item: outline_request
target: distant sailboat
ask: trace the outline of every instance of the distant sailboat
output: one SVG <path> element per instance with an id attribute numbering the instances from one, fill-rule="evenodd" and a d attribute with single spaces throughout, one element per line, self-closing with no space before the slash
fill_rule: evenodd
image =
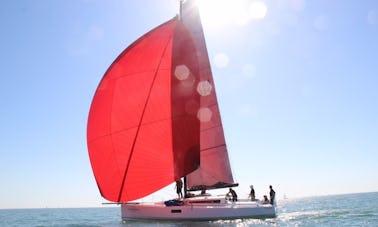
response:
<path id="1" fill-rule="evenodd" d="M 122 52 L 109 68 L 100 82 L 93 99 L 88 118 L 87 139 L 89 154 L 95 178 L 101 194 L 105 199 L 121 204 L 122 219 L 214 220 L 219 219 L 276 217 L 275 207 L 269 204 L 261 204 L 255 201 L 241 200 L 232 203 L 223 196 L 209 196 L 209 195 L 189 197 L 189 191 L 207 190 L 237 186 L 233 179 L 226 146 L 217 99 L 202 27 L 197 7 L 192 0 L 188 0 L 180 4 L 180 15 L 164 23 L 141 37 Z M 129 202 L 149 195 L 182 178 L 184 178 L 184 191 L 185 197 L 170 204 L 162 202 L 152 203 Z"/>

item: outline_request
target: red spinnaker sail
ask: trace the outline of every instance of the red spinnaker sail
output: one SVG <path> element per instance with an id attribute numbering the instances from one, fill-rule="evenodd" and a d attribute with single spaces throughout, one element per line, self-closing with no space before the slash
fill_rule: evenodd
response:
<path id="1" fill-rule="evenodd" d="M 101 195 L 108 200 L 116 202 L 124 202 L 137 199 L 156 191 L 182 177 L 198 168 L 199 164 L 200 134 L 200 122 L 197 117 L 197 112 L 200 102 L 200 95 L 197 91 L 197 86 L 200 80 L 199 75 L 199 64 L 195 47 L 191 35 L 180 20 L 174 18 L 143 36 L 121 53 L 109 68 L 100 82 L 93 99 L 88 119 L 87 140 L 89 154 L 92 167 Z"/>
<path id="2" fill-rule="evenodd" d="M 87 140 L 89 155 L 96 181 L 102 196 L 108 200 L 116 202 L 125 202 L 141 198 L 154 192 L 186 175 L 189 189 L 214 188 L 229 186 L 234 184 L 228 157 L 216 94 L 201 24 L 197 8 L 193 6 L 193 1 L 187 0 L 183 6 L 183 20 L 175 18 L 161 25 L 143 36 L 122 52 L 109 68 L 100 82 L 93 99 L 88 117 Z"/>

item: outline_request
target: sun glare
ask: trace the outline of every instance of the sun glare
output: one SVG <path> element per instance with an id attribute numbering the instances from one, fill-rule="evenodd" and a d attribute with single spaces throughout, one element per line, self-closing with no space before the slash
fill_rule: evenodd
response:
<path id="1" fill-rule="evenodd" d="M 196 0 L 196 3 L 200 11 L 202 21 L 204 25 L 215 27 L 224 27 L 228 25 L 244 25 L 253 20 L 263 19 L 267 12 L 267 7 L 264 2 L 260 1 L 234 0 Z"/>
<path id="2" fill-rule="evenodd" d="M 263 19 L 265 16 L 267 12 L 267 8 L 265 4 L 263 2 L 257 1 L 252 3 L 251 3 L 249 7 L 251 17 L 254 19 Z"/>

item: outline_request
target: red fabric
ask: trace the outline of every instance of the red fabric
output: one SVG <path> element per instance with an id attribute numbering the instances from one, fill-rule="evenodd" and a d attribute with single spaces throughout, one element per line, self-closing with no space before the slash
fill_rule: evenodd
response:
<path id="1" fill-rule="evenodd" d="M 197 49 L 200 71 L 200 81 L 208 82 L 211 87 L 210 93 L 201 97 L 200 102 L 200 108 L 205 110 L 203 112 L 208 114 L 209 118 L 205 117 L 202 119 L 200 127 L 200 139 L 201 143 L 200 147 L 201 151 L 200 156 L 200 168 L 187 176 L 187 182 L 188 188 L 195 188 L 199 189 L 203 186 L 210 188 L 215 185 L 232 185 L 234 182 L 229 161 L 219 109 L 216 94 L 215 88 L 204 36 L 198 10 L 195 6 L 193 1 L 186 1 L 183 6 L 183 22 L 193 36 L 194 43 Z"/>
<path id="2" fill-rule="evenodd" d="M 198 13 L 191 1 L 186 1 L 183 6 L 183 22 L 175 18 L 144 35 L 122 52 L 109 68 L 100 82 L 93 99 L 88 118 L 87 135 L 88 150 L 92 167 L 99 190 L 105 199 L 116 202 L 125 202 L 141 198 L 154 192 L 188 174 L 188 187 L 234 184 L 233 182 L 213 80 L 202 29 Z"/>
<path id="3" fill-rule="evenodd" d="M 195 114 L 185 112 L 185 103 L 189 101 L 199 102 L 199 95 L 194 92 L 195 88 L 183 89 L 180 81 L 173 74 L 177 65 L 185 64 L 190 70 L 194 78 L 199 77 L 198 70 L 198 62 L 193 42 L 190 35 L 180 21 L 173 19 L 146 34 L 122 52 L 109 68 L 101 81 L 93 99 L 88 119 L 87 136 L 88 149 L 93 171 L 102 196 L 108 200 L 116 202 L 124 202 L 140 198 L 160 189 L 197 168 L 199 164 L 199 124 Z"/>

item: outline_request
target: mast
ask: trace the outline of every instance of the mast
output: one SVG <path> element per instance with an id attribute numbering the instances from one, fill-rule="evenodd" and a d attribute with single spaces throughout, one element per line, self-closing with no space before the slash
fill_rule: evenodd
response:
<path id="1" fill-rule="evenodd" d="M 179 0 L 179 20 L 182 20 L 183 6 L 182 8 L 183 2 L 185 0 Z"/>

